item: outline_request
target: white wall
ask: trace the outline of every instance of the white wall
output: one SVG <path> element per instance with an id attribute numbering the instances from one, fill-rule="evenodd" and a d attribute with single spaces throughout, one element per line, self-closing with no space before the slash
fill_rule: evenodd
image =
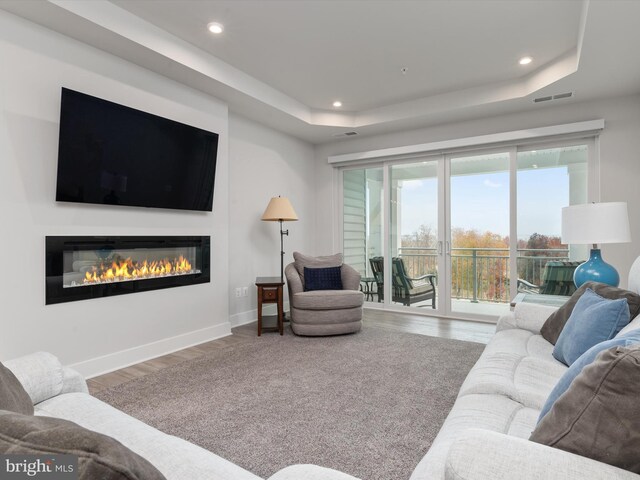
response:
<path id="1" fill-rule="evenodd" d="M 256 290 L 254 285 L 256 276 L 280 276 L 280 245 L 279 224 L 275 222 L 262 222 L 260 219 L 271 197 L 281 195 L 289 198 L 299 218 L 297 222 L 284 222 L 284 229 L 289 231 L 289 236 L 284 236 L 285 266 L 292 261 L 292 254 L 295 250 L 315 255 L 314 242 L 315 211 L 314 150 L 311 145 L 232 113 L 229 118 L 230 209 L 229 238 L 229 296 L 231 320 L 233 326 L 253 321 L 257 318 Z M 234 288 L 248 286 L 249 297 L 235 298 Z M 264 313 L 271 314 L 272 309 L 266 308 Z"/>
<path id="2" fill-rule="evenodd" d="M 3 328 L 0 337 L 0 358 L 7 359 L 38 350 L 52 351 L 66 364 L 75 364 L 83 373 L 91 375 L 229 333 L 229 249 L 227 232 L 229 208 L 228 117 L 227 106 L 219 101 L 124 61 L 0 11 L 0 217 L 2 224 L 0 239 L 3 272 L 0 276 L 0 296 Z M 212 131 L 220 134 L 213 213 L 55 203 L 55 196 L 60 90 L 62 86 L 67 87 Z M 44 306 L 44 241 L 45 235 L 80 235 L 108 234 L 119 235 L 212 235 L 212 283 L 108 298 Z M 304 202 L 300 201 L 302 211 L 307 214 Z M 265 198 L 273 191 L 265 187 Z"/>
<path id="3" fill-rule="evenodd" d="M 39 350 L 48 350 L 59 356 L 65 364 L 73 364 L 88 376 L 230 333 L 230 325 L 255 320 L 255 276 L 279 274 L 279 225 L 258 220 L 272 195 L 289 196 L 301 220 L 284 224 L 291 232 L 285 239 L 286 262 L 295 250 L 313 254 L 328 254 L 342 249 L 335 240 L 333 169 L 325 162 L 328 155 L 361 151 L 600 118 L 606 118 L 606 128 L 601 137 L 601 200 L 628 200 L 634 243 L 604 247 L 605 258 L 618 267 L 625 283 L 628 265 L 640 252 L 640 221 L 635 214 L 640 204 L 640 161 L 640 96 L 544 107 L 534 105 L 530 112 L 358 139 L 316 147 L 244 118 L 228 114 L 226 104 L 146 70 L 4 12 L 0 12 L 0 198 L 2 268 L 9 273 L 0 275 L 3 329 L 0 339 L 0 360 Z M 214 213 L 67 204 L 54 202 L 60 86 L 68 87 L 220 133 Z M 52 306 L 44 306 L 44 239 L 45 235 L 117 235 L 212 235 L 212 283 Z M 249 286 L 249 297 L 235 299 L 234 288 Z"/>
<path id="4" fill-rule="evenodd" d="M 601 167 L 600 176 L 601 201 L 628 201 L 633 242 L 629 244 L 603 245 L 603 255 L 605 260 L 613 264 L 621 274 L 621 286 L 626 286 L 628 270 L 632 262 L 640 253 L 640 218 L 637 214 L 640 208 L 640 95 L 628 97 L 620 97 L 589 102 L 576 103 L 572 101 L 556 106 L 532 105 L 529 111 L 525 112 L 402 132 L 350 140 L 318 147 L 316 153 L 317 205 L 316 214 L 317 250 L 341 249 L 340 245 L 335 245 L 336 233 L 333 208 L 325 207 L 335 202 L 333 185 L 335 169 L 326 163 L 329 155 L 367 151 L 390 147 L 409 145 L 538 127 L 604 118 L 606 125 L 599 142 Z"/>

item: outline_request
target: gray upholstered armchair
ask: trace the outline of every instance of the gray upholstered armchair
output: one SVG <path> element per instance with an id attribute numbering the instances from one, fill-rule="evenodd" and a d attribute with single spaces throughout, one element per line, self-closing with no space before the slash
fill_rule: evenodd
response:
<path id="1" fill-rule="evenodd" d="M 296 335 L 314 336 L 343 334 L 356 332 L 361 329 L 364 294 L 359 290 L 360 284 L 360 275 L 356 270 L 342 262 L 342 254 L 322 257 L 309 257 L 294 251 L 294 262 L 288 265 L 285 270 L 289 295 L 291 318 L 291 328 Z M 315 268 L 340 267 L 340 274 L 343 290 L 325 290 L 305 291 L 304 267 Z"/>

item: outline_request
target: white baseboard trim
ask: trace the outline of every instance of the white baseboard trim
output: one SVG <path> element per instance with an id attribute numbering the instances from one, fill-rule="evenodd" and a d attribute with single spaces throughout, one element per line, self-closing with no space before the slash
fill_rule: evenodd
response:
<path id="1" fill-rule="evenodd" d="M 230 316 L 230 322 L 231 328 L 233 328 L 250 323 L 257 321 L 257 309 L 239 313 Z"/>
<path id="2" fill-rule="evenodd" d="M 142 345 L 76 363 L 68 366 L 80 372 L 86 378 L 90 378 L 117 370 L 138 363 L 142 362 L 186 348 L 230 335 L 231 327 L 229 321 L 220 324 Z"/>
<path id="3" fill-rule="evenodd" d="M 257 321 L 257 308 L 249 311 L 237 313 L 230 316 L 230 322 L 231 328 L 233 328 L 250 323 Z M 289 311 L 289 302 L 284 302 L 283 307 L 284 311 L 287 312 Z M 275 305 L 270 305 L 270 304 L 263 307 L 265 310 L 270 307 L 275 311 Z M 272 314 L 268 310 L 266 314 Z"/>

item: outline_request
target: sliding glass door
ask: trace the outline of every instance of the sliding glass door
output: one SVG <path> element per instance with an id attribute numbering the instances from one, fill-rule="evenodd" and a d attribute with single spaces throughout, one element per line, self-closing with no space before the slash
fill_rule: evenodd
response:
<path id="1" fill-rule="evenodd" d="M 561 211 L 562 206 L 588 203 L 588 148 L 585 144 L 551 148 L 532 148 L 519 150 L 517 154 L 517 266 L 518 290 L 532 293 L 570 295 L 574 288 L 572 277 L 576 264 L 588 257 L 587 245 L 563 245 L 560 237 Z"/>
<path id="2" fill-rule="evenodd" d="M 440 174 L 441 160 L 426 160 L 421 162 L 396 164 L 390 166 L 389 181 L 389 243 L 391 278 L 391 303 L 413 308 L 439 309 L 442 296 L 439 292 L 439 279 L 441 270 L 442 232 L 440 224 L 440 182 L 442 178 Z"/>
<path id="3" fill-rule="evenodd" d="M 447 254 L 450 270 L 451 312 L 457 314 L 500 315 L 509 311 L 510 289 L 510 153 L 508 151 L 488 154 L 456 156 L 449 157 L 449 236 Z"/>
<path id="4" fill-rule="evenodd" d="M 589 166 L 589 142 L 584 143 L 539 147 L 514 147 L 490 151 L 474 151 L 384 162 L 374 166 L 346 169 L 341 171 L 342 240 L 345 262 L 357 269 L 363 277 L 361 286 L 367 301 L 379 306 L 461 318 L 494 318 L 509 310 L 511 300 L 520 292 L 547 294 L 567 294 L 574 263 L 585 258 L 585 247 L 562 244 L 560 236 L 561 207 L 588 202 Z"/>

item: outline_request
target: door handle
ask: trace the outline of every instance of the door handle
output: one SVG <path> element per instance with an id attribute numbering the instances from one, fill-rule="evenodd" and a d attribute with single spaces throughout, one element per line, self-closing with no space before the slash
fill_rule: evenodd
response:
<path id="1" fill-rule="evenodd" d="M 446 241 L 446 253 L 449 255 L 451 255 L 451 249 L 450 242 L 448 241 Z"/>
<path id="2" fill-rule="evenodd" d="M 443 243 L 442 241 L 438 241 L 437 244 L 437 253 L 438 255 L 442 255 L 443 251 Z"/>

